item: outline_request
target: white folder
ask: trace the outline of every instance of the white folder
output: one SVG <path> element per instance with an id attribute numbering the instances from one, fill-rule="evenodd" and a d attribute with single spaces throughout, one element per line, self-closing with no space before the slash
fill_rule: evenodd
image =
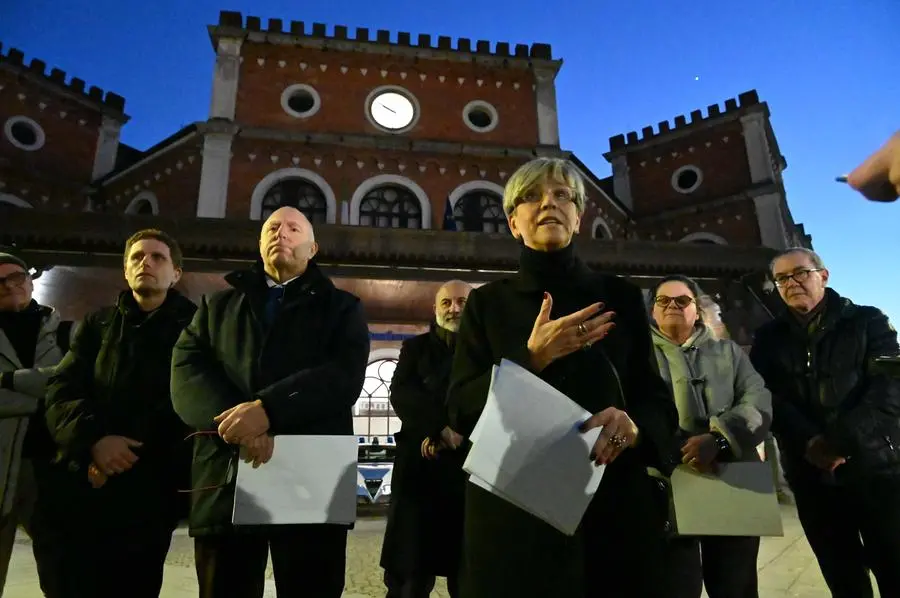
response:
<path id="1" fill-rule="evenodd" d="M 251 463 L 239 462 L 238 466 L 232 522 L 236 525 L 319 524 L 325 523 L 352 524 L 356 519 L 356 491 L 358 447 L 356 436 L 339 436 L 289 435 L 275 437 L 275 446 L 272 459 L 254 470 Z"/>
<path id="2" fill-rule="evenodd" d="M 511 361 L 504 360 L 493 368 L 491 384 L 485 407 L 470 437 L 473 445 L 463 466 L 473 483 L 537 517 L 567 535 L 573 535 L 601 481 L 606 466 L 595 466 L 588 457 L 600 433 L 599 427 L 582 434 L 577 427 L 592 415 L 541 379 Z"/>
<path id="3" fill-rule="evenodd" d="M 762 462 L 734 462 L 720 465 L 718 474 L 701 474 L 686 466 L 678 466 L 671 476 L 671 488 L 674 510 L 676 534 L 686 536 L 784 536 L 780 508 L 775 490 L 771 464 Z"/>

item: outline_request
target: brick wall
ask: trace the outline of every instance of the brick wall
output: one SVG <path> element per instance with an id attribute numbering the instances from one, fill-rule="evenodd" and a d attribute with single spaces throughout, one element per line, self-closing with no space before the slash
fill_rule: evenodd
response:
<path id="1" fill-rule="evenodd" d="M 195 217 L 197 212 L 197 203 L 202 163 L 202 152 L 203 138 L 195 133 L 192 137 L 168 151 L 162 151 L 106 185 L 103 191 L 112 211 L 124 212 L 133 198 L 143 191 L 150 191 L 156 196 L 160 215 L 168 217 Z"/>
<path id="2" fill-rule="evenodd" d="M 359 52 L 322 51 L 291 46 L 260 45 L 244 42 L 236 108 L 236 120 L 242 123 L 287 130 L 358 134 L 363 133 L 382 134 L 365 116 L 366 98 L 373 89 L 385 85 L 395 85 L 405 88 L 417 98 L 422 112 L 418 122 L 405 136 L 412 138 L 494 143 L 506 146 L 528 147 L 536 145 L 538 140 L 534 78 L 530 72 L 522 69 L 491 69 L 472 63 L 378 55 Z M 281 107 L 281 94 L 287 86 L 303 82 L 315 88 L 322 99 L 321 109 L 310 118 L 300 119 L 287 114 Z M 491 103 L 499 112 L 499 125 L 489 133 L 475 133 L 464 124 L 462 114 L 464 106 L 474 99 Z"/>
<path id="3" fill-rule="evenodd" d="M 509 175 L 521 164 L 523 160 L 469 157 L 336 147 L 317 147 L 285 142 L 255 140 L 238 137 L 233 143 L 228 196 L 227 218 L 246 218 L 250 216 L 251 198 L 254 189 L 265 176 L 284 168 L 300 168 L 312 171 L 325 179 L 335 193 L 337 204 L 338 224 L 349 224 L 340 220 L 340 202 L 345 201 L 349 203 L 354 192 L 365 180 L 380 174 L 393 174 L 408 178 L 423 188 L 430 200 L 432 215 L 432 228 L 440 228 L 447 198 L 458 186 L 469 181 L 484 180 L 503 186 Z"/>
<path id="4" fill-rule="evenodd" d="M 708 128 L 698 130 L 686 136 L 678 137 L 644 148 L 638 147 L 628 153 L 629 175 L 634 208 L 637 215 L 645 215 L 698 203 L 704 201 L 728 196 L 747 189 L 751 183 L 748 161 L 740 121 L 734 121 Z M 678 193 L 671 184 L 672 176 L 678 168 L 686 165 L 694 165 L 702 171 L 703 181 L 696 190 L 688 194 Z"/>
<path id="5" fill-rule="evenodd" d="M 752 200 L 740 200 L 704 209 L 698 211 L 669 216 L 663 220 L 652 222 L 638 220 L 637 231 L 639 238 L 646 240 L 677 241 L 692 233 L 709 233 L 723 238 L 730 244 L 746 246 L 760 246 L 761 240 L 756 212 Z"/>
<path id="6" fill-rule="evenodd" d="M 29 85 L 6 71 L 0 71 L 0 180 L 5 184 L 0 192 L 13 194 L 36 206 L 52 209 L 83 208 L 83 202 L 75 202 L 72 193 L 90 182 L 96 149 L 101 116 L 98 112 L 34 84 Z M 44 145 L 36 151 L 25 151 L 11 144 L 3 131 L 8 118 L 22 115 L 38 123 L 45 135 Z"/>

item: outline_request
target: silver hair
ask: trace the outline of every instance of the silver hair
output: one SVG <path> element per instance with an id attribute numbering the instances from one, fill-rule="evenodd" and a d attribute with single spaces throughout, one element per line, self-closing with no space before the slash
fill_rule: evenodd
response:
<path id="1" fill-rule="evenodd" d="M 825 265 L 821 257 L 814 251 L 810 249 L 802 247 L 792 247 L 777 254 L 769 263 L 769 272 L 771 275 L 774 271 L 774 266 L 776 261 L 781 258 L 790 255 L 801 254 L 807 257 L 814 268 L 819 269 L 826 269 Z"/>

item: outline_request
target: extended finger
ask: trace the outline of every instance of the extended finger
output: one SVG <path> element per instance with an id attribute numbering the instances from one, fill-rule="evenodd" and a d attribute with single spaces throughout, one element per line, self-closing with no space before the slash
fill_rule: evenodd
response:
<path id="1" fill-rule="evenodd" d="M 587 342 L 593 343 L 600 340 L 609 334 L 609 332 L 616 326 L 615 322 L 610 321 L 615 314 L 612 312 L 607 312 L 611 316 L 603 321 L 597 324 L 592 328 L 588 325 L 586 325 L 589 331 L 587 335 L 579 337 L 582 343 Z M 606 314 L 597 318 L 598 320 L 601 318 L 605 318 Z"/>
<path id="2" fill-rule="evenodd" d="M 553 302 L 552 297 L 548 292 L 545 292 L 538 315 L 535 320 L 533 330 L 535 330 L 539 327 L 549 322 Z"/>
<path id="3" fill-rule="evenodd" d="M 139 457 L 129 449 L 127 449 L 118 456 L 129 464 L 132 464 L 138 461 Z"/>
<path id="4" fill-rule="evenodd" d="M 583 323 L 596 314 L 602 309 L 604 305 L 602 302 L 598 302 L 580 310 L 568 315 L 560 317 L 555 321 L 563 328 L 575 327 L 579 324 Z"/>

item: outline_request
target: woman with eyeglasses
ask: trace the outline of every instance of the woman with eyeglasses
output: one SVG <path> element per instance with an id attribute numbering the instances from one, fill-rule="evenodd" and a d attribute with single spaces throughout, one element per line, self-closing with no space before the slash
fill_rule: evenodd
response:
<path id="1" fill-rule="evenodd" d="M 467 484 L 460 598 L 532 597 L 537 598 L 611 598 L 669 596 L 659 577 L 663 563 L 667 500 L 647 473 L 648 465 L 670 472 L 674 466 L 676 414 L 653 358 L 650 333 L 640 289 L 620 278 L 594 272 L 579 259 L 571 242 L 580 225 L 585 203 L 585 186 L 577 170 L 565 160 L 540 158 L 522 166 L 510 177 L 504 192 L 503 205 L 511 233 L 521 243 L 518 272 L 472 291 L 462 316 L 448 394 L 449 426 L 468 438 L 485 406 L 493 366 L 506 358 L 526 368 L 593 414 L 581 430 L 603 426 L 590 460 L 607 465 L 600 486 L 574 536 L 567 536 L 517 507 L 471 483 Z"/>
<path id="2" fill-rule="evenodd" d="M 717 462 L 740 461 L 757 461 L 761 458 L 755 448 L 765 440 L 772 418 L 771 395 L 743 349 L 732 340 L 715 338 L 704 324 L 698 300 L 703 296 L 696 282 L 684 276 L 675 275 L 664 278 L 652 291 L 653 342 L 660 372 L 670 387 L 679 418 L 682 462 L 698 471 L 714 473 Z M 700 598 L 704 584 L 710 598 L 757 598 L 757 558 L 759 547 L 759 537 L 708 537 L 674 538 L 669 543 L 669 563 L 673 598 Z"/>

